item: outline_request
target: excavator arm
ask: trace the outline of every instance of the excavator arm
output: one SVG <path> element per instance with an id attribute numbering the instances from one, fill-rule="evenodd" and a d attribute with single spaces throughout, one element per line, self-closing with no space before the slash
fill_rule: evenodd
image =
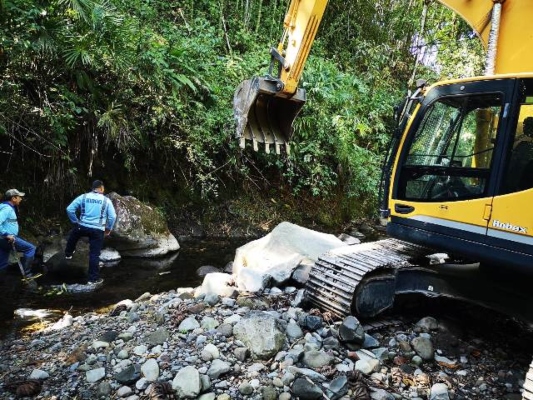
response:
<path id="1" fill-rule="evenodd" d="M 280 96 L 289 97 L 293 96 L 297 89 L 298 84 L 317 31 L 328 1 L 326 0 L 319 0 L 307 1 L 299 0 L 297 1 L 292 1 L 284 20 L 284 30 L 282 38 L 276 49 L 271 49 L 271 54 L 274 59 L 280 62 L 279 79 L 281 85 L 278 94 Z"/>

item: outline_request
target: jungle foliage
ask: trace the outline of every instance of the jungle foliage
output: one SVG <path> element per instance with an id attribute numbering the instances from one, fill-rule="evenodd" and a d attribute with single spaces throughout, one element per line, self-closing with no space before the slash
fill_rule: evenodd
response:
<path id="1" fill-rule="evenodd" d="M 0 0 L 0 165 L 3 171 L 2 186 L 21 186 L 61 205 L 74 194 L 85 187 L 92 176 L 104 179 L 115 189 L 129 190 L 141 198 L 153 187 L 213 198 L 231 190 L 262 189 L 273 185 L 292 194 L 353 199 L 374 206 L 382 158 L 392 130 L 392 108 L 405 94 L 414 75 L 431 80 L 480 72 L 481 48 L 467 26 L 437 2 L 426 0 L 331 0 L 300 84 L 308 90 L 308 101 L 296 123 L 292 154 L 280 157 L 239 149 L 234 137 L 232 110 L 233 91 L 242 80 L 266 73 L 269 61 L 268 49 L 279 40 L 288 0 L 185 0 L 174 2 L 155 0 Z M 423 25 L 421 18 L 424 4 L 429 10 Z"/>

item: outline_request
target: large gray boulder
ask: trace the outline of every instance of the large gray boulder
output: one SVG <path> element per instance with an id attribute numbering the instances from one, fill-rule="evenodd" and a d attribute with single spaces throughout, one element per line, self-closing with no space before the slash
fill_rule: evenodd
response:
<path id="1" fill-rule="evenodd" d="M 251 292 L 257 292 L 268 286 L 271 282 L 276 285 L 284 284 L 291 276 L 293 272 L 302 262 L 307 263 L 316 261 L 320 255 L 338 247 L 347 246 L 343 241 L 332 235 L 315 231 L 287 222 L 282 222 L 263 238 L 253 241 L 237 249 L 233 265 L 233 273 L 237 287 L 241 290 Z"/>
<path id="2" fill-rule="evenodd" d="M 107 195 L 112 201 L 117 213 L 117 220 L 112 233 L 106 241 L 123 256 L 134 257 L 158 257 L 179 250 L 180 246 L 177 240 L 169 231 L 166 221 L 158 211 L 146 204 L 131 196 L 121 196 L 114 192 Z"/>

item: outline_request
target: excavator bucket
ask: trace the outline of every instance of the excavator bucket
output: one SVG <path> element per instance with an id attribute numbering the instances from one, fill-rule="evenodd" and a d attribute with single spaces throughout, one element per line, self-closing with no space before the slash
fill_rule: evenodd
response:
<path id="1" fill-rule="evenodd" d="M 258 143 L 265 143 L 265 153 L 270 153 L 270 146 L 273 145 L 276 153 L 280 154 L 281 147 L 285 145 L 287 153 L 291 152 L 288 144 L 293 132 L 292 124 L 306 100 L 305 90 L 299 88 L 294 95 L 288 98 L 279 96 L 278 81 L 266 78 L 255 77 L 250 80 L 245 80 L 237 88 L 234 95 L 234 115 L 236 122 L 236 135 L 240 140 L 240 146 L 244 148 L 246 140 L 252 141 L 254 150 L 258 151 Z"/>

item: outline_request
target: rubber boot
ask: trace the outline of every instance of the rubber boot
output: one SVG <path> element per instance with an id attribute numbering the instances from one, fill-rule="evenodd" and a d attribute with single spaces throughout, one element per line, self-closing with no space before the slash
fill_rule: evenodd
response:
<path id="1" fill-rule="evenodd" d="M 33 280 L 34 275 L 31 270 L 32 269 L 33 257 L 29 258 L 25 258 L 22 263 L 25 276 L 23 280 L 23 281 L 27 288 L 31 291 L 38 291 L 38 285 L 34 278 Z"/>
<path id="2" fill-rule="evenodd" d="M 33 275 L 32 270 L 32 266 L 34 258 L 32 257 L 27 257 L 29 258 L 24 258 L 23 263 L 23 268 L 25 276 L 25 278 L 31 278 Z"/>

